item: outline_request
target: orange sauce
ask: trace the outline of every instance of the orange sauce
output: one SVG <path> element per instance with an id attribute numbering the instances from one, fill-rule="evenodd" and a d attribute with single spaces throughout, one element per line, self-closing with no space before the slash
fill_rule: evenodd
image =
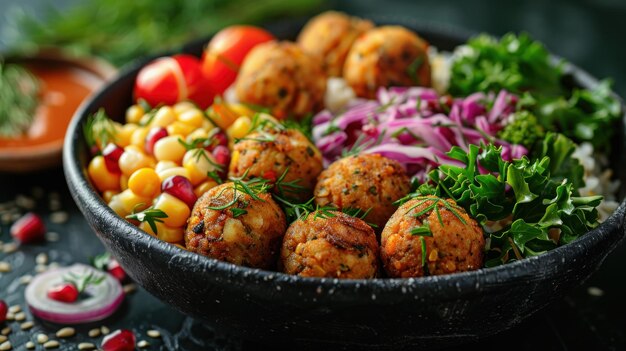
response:
<path id="1" fill-rule="evenodd" d="M 103 83 L 103 79 L 86 70 L 63 63 L 46 62 L 24 64 L 23 66 L 32 72 L 40 81 L 41 86 L 40 90 L 39 103 L 34 120 L 27 132 L 21 136 L 13 138 L 6 138 L 0 137 L 0 148 L 23 148 L 59 142 L 63 139 L 66 129 L 74 113 L 83 100 Z"/>

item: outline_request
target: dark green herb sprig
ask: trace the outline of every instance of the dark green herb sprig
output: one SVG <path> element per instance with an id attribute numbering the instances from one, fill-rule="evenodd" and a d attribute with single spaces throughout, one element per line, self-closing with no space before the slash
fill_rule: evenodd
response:
<path id="1" fill-rule="evenodd" d="M 356 141 L 350 148 L 342 150 L 341 156 L 342 158 L 351 156 L 355 156 L 361 154 L 365 150 L 381 144 L 384 137 L 385 137 L 386 131 L 387 130 L 383 130 L 376 139 L 368 139 L 365 134 L 360 134 Z"/>
<path id="2" fill-rule="evenodd" d="M 99 270 L 103 271 L 107 271 L 107 267 L 111 259 L 111 255 L 108 251 L 98 255 L 90 259 L 90 264 Z"/>
<path id="3" fill-rule="evenodd" d="M 163 1 L 137 0 L 133 1 L 117 0 L 90 0 L 78 2 L 68 10 L 50 6 L 43 11 L 46 15 L 44 21 L 28 13 L 12 13 L 13 32 L 18 33 L 7 46 L 14 50 L 35 48 L 39 46 L 60 46 L 75 54 L 100 56 L 119 66 L 128 63 L 137 58 L 178 48 L 184 43 L 196 38 L 204 37 L 232 24 L 243 23 L 253 24 L 284 16 L 302 16 L 316 11 L 323 4 L 324 0 L 298 0 L 286 2 L 281 0 L 260 0 L 252 2 L 245 0 L 179 0 Z"/>
<path id="4" fill-rule="evenodd" d="M 79 274 L 72 272 L 67 273 L 63 277 L 63 281 L 71 284 L 75 286 L 79 293 L 84 292 L 87 287 L 91 285 L 97 285 L 104 281 L 106 277 L 104 274 L 98 274 L 91 270 L 88 272 L 84 272 L 83 274 Z"/>
<path id="5" fill-rule="evenodd" d="M 92 148 L 99 145 L 104 148 L 109 142 L 115 142 L 116 136 L 116 129 L 114 123 L 107 115 L 104 109 L 100 108 L 96 113 L 89 116 L 83 126 L 83 132 L 88 146 Z"/>
<path id="6" fill-rule="evenodd" d="M 578 197 L 577 186 L 584 184 L 579 162 L 568 157 L 573 151 L 574 144 L 562 135 L 550 133 L 544 138 L 542 151 L 531 161 L 526 158 L 509 162 L 502 160 L 501 149 L 491 145 L 482 146 L 470 145 L 468 153 L 455 146 L 447 155 L 463 166 L 441 165 L 429 174 L 430 183 L 422 184 L 416 192 L 401 201 L 420 196 L 433 195 L 454 199 L 458 205 L 466 210 L 468 214 L 486 228 L 489 238 L 487 266 L 494 266 L 527 256 L 539 255 L 559 245 L 571 242 L 597 225 L 598 212 L 596 208 L 602 200 L 601 196 Z M 491 232 L 488 225 L 493 222 L 506 223 L 503 229 Z M 558 237 L 551 235 L 551 231 L 559 233 Z"/>
<path id="7" fill-rule="evenodd" d="M 151 207 L 145 210 L 137 213 L 133 209 L 133 213 L 125 217 L 128 219 L 136 220 L 140 222 L 147 222 L 150 227 L 155 234 L 157 233 L 158 229 L 155 222 L 163 223 L 163 218 L 168 218 L 168 215 L 164 211 Z"/>
<path id="8" fill-rule="evenodd" d="M 34 119 L 36 110 L 39 103 L 40 84 L 38 79 L 26 69 L 16 64 L 5 64 L 0 61 L 0 137 L 17 137 L 23 134 L 30 126 Z"/>
<path id="9" fill-rule="evenodd" d="M 267 179 L 255 177 L 247 180 L 248 170 L 240 177 L 232 177 L 228 179 L 232 182 L 231 188 L 233 191 L 233 195 L 232 200 L 225 204 L 218 206 L 209 206 L 208 209 L 219 211 L 229 209 L 235 218 L 247 213 L 245 209 L 249 204 L 248 202 L 241 199 L 241 194 L 245 194 L 257 201 L 266 201 L 259 196 L 261 194 L 268 193 L 271 188 L 271 184 Z M 220 197 L 228 188 L 224 188 L 216 197 Z M 238 205 L 237 208 L 233 206 Z"/>

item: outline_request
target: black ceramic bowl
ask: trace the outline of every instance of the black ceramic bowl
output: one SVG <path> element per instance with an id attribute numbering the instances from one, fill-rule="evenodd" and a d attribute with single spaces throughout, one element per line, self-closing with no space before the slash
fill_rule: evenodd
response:
<path id="1" fill-rule="evenodd" d="M 64 150 L 64 163 L 67 180 L 74 199 L 102 242 L 117 258 L 132 278 L 151 293 L 185 313 L 246 338 L 276 342 L 299 342 L 301 346 L 322 343 L 362 347 L 445 346 L 483 337 L 509 328 L 566 293 L 589 277 L 624 236 L 623 221 L 626 208 L 625 203 L 603 224 L 574 242 L 537 257 L 533 257 L 495 268 L 463 273 L 414 279 L 383 279 L 342 281 L 335 279 L 301 278 L 280 273 L 242 267 L 207 258 L 178 248 L 148 235 L 115 214 L 102 200 L 87 179 L 86 170 L 90 156 L 83 137 L 82 126 L 87 116 L 104 107 L 109 115 L 121 119 L 130 103 L 134 79 L 143 61 L 124 72 L 96 95 L 77 112 L 68 130 Z M 420 26 L 410 21 L 379 19 L 378 23 L 398 23 L 412 28 L 440 49 L 450 50 L 465 40 L 465 36 L 431 27 Z M 304 21 L 273 24 L 269 28 L 280 38 L 294 38 Z M 581 70 L 571 67 L 574 84 L 587 87 L 595 85 L 597 81 Z M 198 55 L 205 40 L 186 46 L 184 51 Z M 622 150 L 624 137 L 620 136 L 615 148 Z"/>

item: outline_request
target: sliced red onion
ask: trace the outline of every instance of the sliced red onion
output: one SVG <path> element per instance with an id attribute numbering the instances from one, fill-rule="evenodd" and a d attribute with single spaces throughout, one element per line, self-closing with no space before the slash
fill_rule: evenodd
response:
<path id="1" fill-rule="evenodd" d="M 25 289 L 25 299 L 33 315 L 48 321 L 61 324 L 73 324 L 86 323 L 101 320 L 113 314 L 124 300 L 124 294 L 119 281 L 109 274 L 83 264 L 75 264 L 75 265 L 52 270 L 37 275 Z M 63 282 L 63 276 L 71 272 L 81 275 L 90 273 L 106 277 L 101 283 L 87 287 L 86 292 L 89 297 L 70 303 L 61 302 L 48 298 L 47 292 L 50 288 Z"/>

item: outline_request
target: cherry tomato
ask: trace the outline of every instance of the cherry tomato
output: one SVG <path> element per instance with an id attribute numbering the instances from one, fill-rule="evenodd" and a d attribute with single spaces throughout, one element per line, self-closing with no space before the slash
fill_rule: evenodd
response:
<path id="1" fill-rule="evenodd" d="M 165 57 L 159 58 L 151 62 L 140 70 L 136 79 L 134 92 L 136 100 L 143 99 L 147 101 L 151 106 L 156 106 L 160 104 L 171 105 L 184 100 L 190 100 L 198 104 L 202 109 L 208 107 L 211 103 L 214 95 L 211 91 L 207 81 L 203 75 L 200 62 L 198 59 L 190 55 L 180 54 L 169 57 Z"/>
<path id="2" fill-rule="evenodd" d="M 258 27 L 241 25 L 237 25 L 228 27 L 217 33 L 209 43 L 204 51 L 202 61 L 202 69 L 211 87 L 215 94 L 221 94 L 235 81 L 239 68 L 245 57 L 254 46 L 267 41 L 275 40 L 275 37 L 270 33 Z"/>

